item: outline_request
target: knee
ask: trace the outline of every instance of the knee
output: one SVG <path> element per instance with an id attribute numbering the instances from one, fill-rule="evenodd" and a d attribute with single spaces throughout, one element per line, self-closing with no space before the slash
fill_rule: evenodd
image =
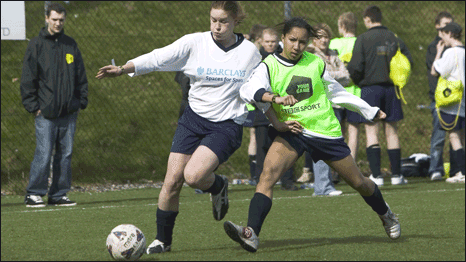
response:
<path id="1" fill-rule="evenodd" d="M 198 175 L 192 172 L 185 170 L 184 174 L 184 178 L 187 185 L 188 184 L 190 187 L 197 188 L 201 181 Z"/>

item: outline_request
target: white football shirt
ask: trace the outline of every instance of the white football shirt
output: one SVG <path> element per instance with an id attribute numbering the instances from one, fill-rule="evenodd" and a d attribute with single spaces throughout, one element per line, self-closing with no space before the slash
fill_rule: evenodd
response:
<path id="1" fill-rule="evenodd" d="M 434 61 L 433 65 L 436 71 L 444 78 L 449 81 L 454 81 L 461 80 L 464 89 L 466 85 L 465 80 L 465 47 L 453 47 L 448 49 L 443 53 L 441 58 Z M 440 110 L 445 113 L 453 115 L 458 115 L 458 104 L 447 107 L 441 107 Z M 461 117 L 465 117 L 465 93 L 463 90 L 463 97 L 459 114 Z"/>
<path id="2" fill-rule="evenodd" d="M 232 119 L 238 124 L 242 124 L 247 116 L 246 102 L 241 99 L 239 92 L 240 88 L 261 60 L 261 55 L 253 43 L 247 40 L 240 34 L 236 34 L 237 42 L 226 49 L 212 38 L 212 33 L 206 32 L 189 34 L 182 37 L 171 44 L 162 48 L 156 49 L 151 52 L 128 61 L 135 64 L 135 73 L 128 74 L 132 77 L 145 74 L 154 71 L 183 71 L 185 75 L 189 77 L 191 86 L 188 99 L 189 105 L 195 113 L 208 120 L 216 122 Z"/>

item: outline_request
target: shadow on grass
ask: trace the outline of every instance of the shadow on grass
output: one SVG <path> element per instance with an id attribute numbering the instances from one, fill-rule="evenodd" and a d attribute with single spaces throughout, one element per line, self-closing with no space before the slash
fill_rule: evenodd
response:
<path id="1" fill-rule="evenodd" d="M 297 239 L 268 240 L 261 241 L 261 248 L 273 248 L 273 250 L 267 250 L 270 252 L 280 251 L 294 249 L 301 249 L 307 247 L 315 247 L 331 245 L 338 244 L 351 244 L 360 243 L 358 244 L 366 243 L 364 244 L 373 243 L 387 243 L 391 242 L 395 243 L 406 242 L 410 238 L 419 238 L 432 237 L 434 236 L 418 235 L 409 235 L 405 236 L 401 236 L 398 240 L 392 240 L 387 237 L 362 236 L 352 237 L 330 238 Z"/>
<path id="2" fill-rule="evenodd" d="M 87 201 L 78 201 L 77 206 L 89 205 L 100 204 L 115 203 L 119 203 L 129 201 L 142 201 L 153 200 L 155 204 L 156 203 L 158 202 L 158 197 L 152 197 L 148 198 L 133 198 L 125 199 L 109 200 L 95 201 L 91 201 L 85 202 Z M 1 207 L 5 207 L 20 206 L 25 205 L 23 201 L 19 203 L 11 203 L 1 204 Z M 36 208 L 30 208 L 33 209 L 38 209 Z"/>

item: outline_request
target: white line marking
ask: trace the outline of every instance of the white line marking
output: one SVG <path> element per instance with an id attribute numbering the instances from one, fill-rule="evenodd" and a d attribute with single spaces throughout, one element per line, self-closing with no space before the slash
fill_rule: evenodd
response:
<path id="1" fill-rule="evenodd" d="M 152 204 L 138 205 L 124 205 L 112 206 L 80 207 L 76 207 L 70 208 L 64 207 L 52 209 L 39 209 L 31 210 L 15 211 L 11 211 L 1 212 L 2 214 L 21 213 L 51 212 L 56 211 L 84 210 L 104 209 L 109 208 L 137 207 L 146 206 L 157 206 L 157 203 L 150 203 Z M 329 196 L 295 196 L 291 197 L 276 197 L 272 200 L 282 200 L 295 199 L 306 198 L 327 197 L 331 197 Z M 431 190 L 423 191 L 429 193 L 449 192 L 460 191 L 464 191 L 466 188 L 458 188 L 456 189 L 447 189 Z M 384 192 L 383 195 L 399 194 L 408 193 L 412 193 L 419 194 L 421 191 L 407 191 L 403 192 Z M 333 198 L 345 197 L 354 196 L 359 196 L 359 193 L 348 193 L 338 196 L 331 196 Z M 208 199 L 206 200 L 191 202 L 180 202 L 180 204 L 188 204 L 210 202 L 210 200 Z M 249 201 L 252 199 L 237 199 L 231 200 L 230 198 L 230 202 L 240 202 Z"/>

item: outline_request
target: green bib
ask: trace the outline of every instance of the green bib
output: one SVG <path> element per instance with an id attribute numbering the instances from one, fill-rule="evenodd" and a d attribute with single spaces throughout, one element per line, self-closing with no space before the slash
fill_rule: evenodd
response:
<path id="1" fill-rule="evenodd" d="M 339 55 L 340 60 L 344 61 L 345 66 L 348 64 L 351 59 L 354 46 L 355 42 L 357 38 L 355 37 L 344 37 L 340 38 L 335 38 L 331 40 L 329 45 L 329 49 L 337 50 Z M 348 91 L 348 92 L 359 97 L 361 97 L 361 89 L 351 81 L 350 85 L 344 88 Z"/>
<path id="2" fill-rule="evenodd" d="M 293 95 L 299 102 L 292 106 L 286 106 L 273 104 L 273 107 L 277 114 L 279 121 L 296 120 L 306 129 L 312 132 L 332 137 L 338 137 L 342 136 L 341 128 L 332 108 L 331 103 L 327 98 L 321 76 L 322 76 L 325 68 L 325 62 L 319 57 L 308 52 L 304 52 L 301 59 L 293 66 L 286 66 L 281 63 L 273 56 L 269 56 L 263 61 L 268 67 L 271 85 L 273 93 L 278 94 L 282 97 L 289 95 Z"/>

